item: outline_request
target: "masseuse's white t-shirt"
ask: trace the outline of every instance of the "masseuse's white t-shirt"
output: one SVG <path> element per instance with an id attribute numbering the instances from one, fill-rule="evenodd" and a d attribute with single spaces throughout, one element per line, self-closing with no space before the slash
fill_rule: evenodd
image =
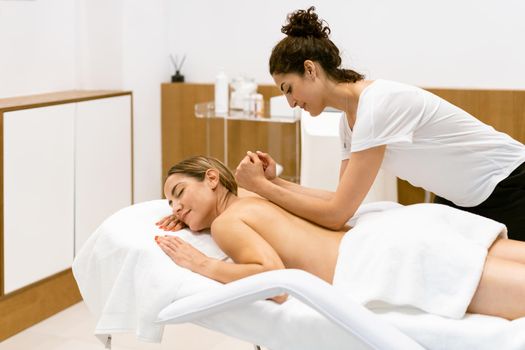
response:
<path id="1" fill-rule="evenodd" d="M 467 207 L 476 206 L 488 198 L 497 184 L 506 177 L 525 160 L 525 146 L 504 133 L 499 132 L 464 111 L 432 93 L 416 87 L 386 80 L 375 80 L 362 91 L 359 100 L 354 128 L 350 130 L 345 114 L 341 120 L 340 131 L 343 159 L 348 159 L 351 152 L 356 152 L 381 145 L 387 145 L 382 168 L 418 187 L 422 187 L 461 206 Z"/>

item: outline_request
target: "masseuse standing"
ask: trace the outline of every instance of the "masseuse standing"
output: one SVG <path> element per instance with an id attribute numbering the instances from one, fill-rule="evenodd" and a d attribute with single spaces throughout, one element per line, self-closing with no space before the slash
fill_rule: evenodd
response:
<path id="1" fill-rule="evenodd" d="M 298 10 L 288 16 L 288 22 L 281 30 L 287 36 L 274 47 L 270 59 L 270 72 L 276 84 L 286 96 L 291 107 L 298 106 L 317 116 L 328 106 L 344 111 L 340 131 L 345 156 L 341 164 L 340 181 L 336 193 L 305 188 L 275 177 L 275 164 L 269 154 L 248 152 L 237 168 L 236 177 L 240 186 L 257 193 L 296 215 L 332 229 L 339 229 L 352 217 L 371 187 L 380 167 L 399 177 L 436 194 L 436 202 L 446 204 L 502 222 L 507 225 L 510 238 L 525 241 L 525 146 L 504 133 L 498 132 L 461 109 L 431 93 L 416 87 L 385 80 L 365 80 L 362 75 L 354 71 L 340 68 L 341 61 L 339 50 L 329 38 L 330 30 L 311 8 L 307 10 Z"/>

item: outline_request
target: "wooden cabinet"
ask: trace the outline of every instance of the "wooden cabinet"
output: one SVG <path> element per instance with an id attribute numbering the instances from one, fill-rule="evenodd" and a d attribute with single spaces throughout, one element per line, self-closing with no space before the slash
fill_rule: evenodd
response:
<path id="1" fill-rule="evenodd" d="M 130 92 L 82 91 L 66 92 L 0 100 L 0 148 L 1 204 L 0 217 L 0 341 L 5 338 L 81 300 L 70 270 L 75 254 L 103 220 L 116 211 L 132 203 L 132 112 Z"/>

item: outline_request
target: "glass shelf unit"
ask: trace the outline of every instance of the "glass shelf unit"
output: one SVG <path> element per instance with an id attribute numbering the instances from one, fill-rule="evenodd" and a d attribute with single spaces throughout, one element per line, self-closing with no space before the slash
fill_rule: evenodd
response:
<path id="1" fill-rule="evenodd" d="M 300 109 L 294 110 L 294 116 L 284 117 L 270 117 L 270 105 L 268 101 L 265 101 L 262 115 L 257 115 L 253 113 L 248 113 L 242 110 L 238 110 L 230 109 L 226 115 L 217 115 L 215 112 L 214 102 L 204 102 L 195 104 L 194 108 L 196 117 L 205 119 L 208 121 L 212 119 L 223 119 L 223 131 L 224 135 L 223 142 L 224 156 L 223 163 L 229 168 L 228 159 L 228 121 L 244 121 L 264 123 L 276 123 L 295 124 L 295 160 L 296 164 L 295 169 L 295 175 L 288 179 L 296 182 L 299 180 L 300 144 L 300 125 L 301 113 Z M 210 129 L 209 122 L 206 122 L 207 155 L 210 155 Z"/>
<path id="2" fill-rule="evenodd" d="M 300 110 L 294 110 L 294 114 L 293 117 L 271 117 L 269 112 L 270 110 L 270 104 L 267 102 L 264 103 L 263 115 L 258 115 L 240 110 L 230 109 L 226 115 L 216 115 L 215 111 L 214 102 L 204 102 L 195 104 L 195 115 L 199 118 L 216 118 L 232 120 L 237 120 L 261 122 L 284 123 L 295 123 L 299 121 L 301 115 Z"/>

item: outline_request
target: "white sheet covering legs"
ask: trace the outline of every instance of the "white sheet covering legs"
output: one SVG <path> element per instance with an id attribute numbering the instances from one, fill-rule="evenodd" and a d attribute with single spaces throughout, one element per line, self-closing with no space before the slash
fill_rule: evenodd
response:
<path id="1" fill-rule="evenodd" d="M 480 281 L 488 249 L 498 236 L 506 237 L 506 227 L 499 222 L 443 205 L 433 204 L 418 204 L 362 215 L 357 221 L 355 226 L 342 238 L 333 284 L 364 305 L 372 306 L 378 302 L 401 306 L 410 305 L 431 313 L 457 319 L 463 317 Z"/>

